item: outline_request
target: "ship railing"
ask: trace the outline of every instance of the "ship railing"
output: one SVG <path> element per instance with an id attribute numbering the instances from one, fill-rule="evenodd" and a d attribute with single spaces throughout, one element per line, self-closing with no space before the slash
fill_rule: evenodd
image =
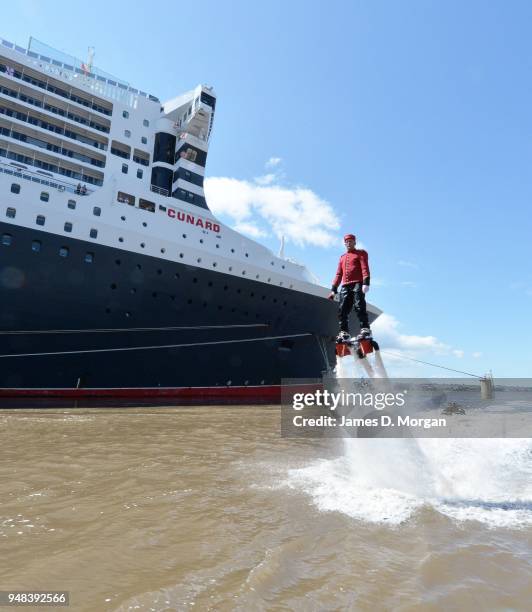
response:
<path id="1" fill-rule="evenodd" d="M 30 62 L 40 69 L 58 76 L 66 80 L 76 79 L 100 95 L 107 96 L 121 101 L 132 107 L 136 107 L 136 97 L 141 96 L 155 102 L 159 102 L 158 98 L 133 87 L 93 67 L 92 72 L 88 72 L 84 65 L 80 60 L 64 54 L 32 38 L 27 49 L 4 39 L 0 37 L 0 45 L 25 55 L 30 58 Z"/>
<path id="2" fill-rule="evenodd" d="M 170 194 L 168 190 L 152 184 L 150 187 L 151 191 L 164 196 L 168 198 Z"/>
<path id="3" fill-rule="evenodd" d="M 88 195 L 94 191 L 94 190 L 86 188 L 84 193 L 79 190 L 77 184 L 75 185 L 53 178 L 47 179 L 40 176 L 35 172 L 10 164 L 0 162 L 0 173 L 1 173 L 44 185 L 56 189 L 61 192 L 69 192 L 79 196 Z"/>

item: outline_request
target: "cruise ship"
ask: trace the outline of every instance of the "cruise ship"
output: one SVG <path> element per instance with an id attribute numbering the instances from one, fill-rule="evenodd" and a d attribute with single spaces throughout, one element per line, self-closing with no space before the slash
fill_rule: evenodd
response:
<path id="1" fill-rule="evenodd" d="M 318 284 L 304 266 L 272 253 L 268 248 L 226 226 L 210 212 L 203 188 L 208 148 L 216 107 L 216 94 L 205 84 L 165 102 L 93 67 L 92 52 L 85 63 L 31 38 L 27 49 L 0 38 L 0 339 L 0 396 L 109 397 L 171 396 L 200 401 L 279 399 L 281 379 L 317 379 L 334 367 L 337 305 L 326 299 L 329 289 Z M 370 305 L 370 321 L 381 311 Z"/>

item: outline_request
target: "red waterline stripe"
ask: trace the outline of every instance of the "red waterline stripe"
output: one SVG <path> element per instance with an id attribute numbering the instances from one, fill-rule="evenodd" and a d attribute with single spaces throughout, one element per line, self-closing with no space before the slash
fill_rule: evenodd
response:
<path id="1" fill-rule="evenodd" d="M 255 399 L 261 401 L 268 399 L 275 403 L 280 403 L 282 386 L 278 385 L 269 386 L 202 387 L 162 388 L 157 387 L 153 388 L 52 388 L 48 389 L 22 388 L 0 388 L 0 398 L 69 398 L 73 399 L 90 398 L 171 398 L 197 401 L 219 399 L 224 402 L 232 399 L 253 401 Z M 292 385 L 285 388 L 291 392 L 311 392 L 322 388 L 321 383 L 312 384 Z"/>

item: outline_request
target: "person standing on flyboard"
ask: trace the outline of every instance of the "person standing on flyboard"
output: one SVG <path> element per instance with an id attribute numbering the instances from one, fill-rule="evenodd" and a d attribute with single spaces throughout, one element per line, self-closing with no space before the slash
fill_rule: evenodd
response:
<path id="1" fill-rule="evenodd" d="M 349 315 L 354 306 L 360 325 L 360 338 L 372 337 L 369 323 L 365 295 L 370 289 L 370 273 L 368 259 L 368 253 L 364 250 L 355 248 L 357 238 L 352 234 L 348 234 L 343 238 L 346 251 L 340 258 L 337 270 L 328 299 L 333 300 L 340 284 L 341 286 L 338 314 L 340 330 L 336 341 L 343 342 L 350 340 L 349 327 Z"/>

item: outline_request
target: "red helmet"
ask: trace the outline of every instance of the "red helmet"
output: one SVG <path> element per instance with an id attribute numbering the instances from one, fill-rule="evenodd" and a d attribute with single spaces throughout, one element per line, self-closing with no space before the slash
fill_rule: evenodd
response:
<path id="1" fill-rule="evenodd" d="M 352 234 L 346 234 L 344 237 L 344 242 L 348 240 L 352 240 L 356 242 L 356 236 Z"/>

